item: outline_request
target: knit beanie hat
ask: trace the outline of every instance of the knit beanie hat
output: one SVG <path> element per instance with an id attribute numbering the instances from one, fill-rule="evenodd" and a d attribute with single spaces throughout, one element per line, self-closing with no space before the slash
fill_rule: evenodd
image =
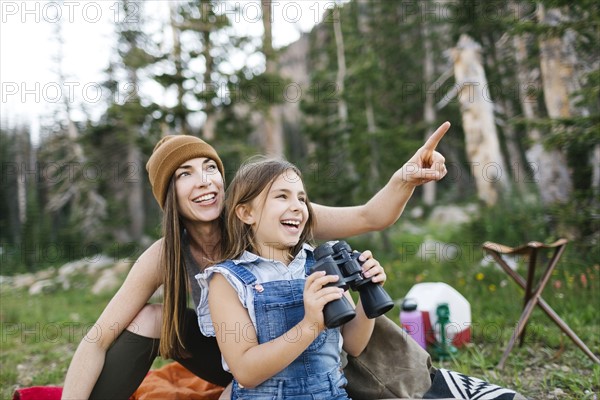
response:
<path id="1" fill-rule="evenodd" d="M 160 207 L 163 208 L 166 200 L 166 193 L 171 178 L 179 166 L 190 159 L 202 157 L 209 158 L 216 162 L 219 171 L 223 177 L 225 176 L 223 164 L 214 148 L 204 141 L 196 137 L 188 135 L 167 135 L 160 140 L 155 146 L 153 152 L 146 165 L 153 193 Z"/>

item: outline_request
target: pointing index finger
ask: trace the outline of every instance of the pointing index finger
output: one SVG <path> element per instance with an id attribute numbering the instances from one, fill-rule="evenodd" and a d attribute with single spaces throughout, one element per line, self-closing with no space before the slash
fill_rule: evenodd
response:
<path id="1" fill-rule="evenodd" d="M 446 121 L 432 134 L 424 144 L 423 148 L 430 151 L 434 151 L 441 140 L 450 127 L 451 126 L 450 122 Z"/>

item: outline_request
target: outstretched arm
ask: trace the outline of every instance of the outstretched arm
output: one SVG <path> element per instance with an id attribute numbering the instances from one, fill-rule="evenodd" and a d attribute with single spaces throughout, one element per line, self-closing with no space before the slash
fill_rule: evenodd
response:
<path id="1" fill-rule="evenodd" d="M 160 264 L 160 257 L 161 239 L 155 243 L 141 255 L 131 269 L 122 286 L 109 303 L 89 333 L 80 343 L 73 357 L 67 372 L 62 395 L 62 399 L 84 399 L 88 398 L 103 368 L 106 352 L 114 341 L 131 322 L 146 304 L 151 296 L 161 283 Z"/>
<path id="2" fill-rule="evenodd" d="M 313 204 L 316 222 L 315 237 L 322 240 L 353 236 L 372 231 L 383 230 L 397 221 L 416 187 L 425 183 L 442 179 L 447 173 L 444 157 L 435 150 L 439 142 L 450 127 L 450 122 L 445 122 L 433 133 L 421 148 L 398 170 L 394 173 L 387 184 L 366 203 L 360 206 L 344 207 L 330 207 L 317 204 Z"/>

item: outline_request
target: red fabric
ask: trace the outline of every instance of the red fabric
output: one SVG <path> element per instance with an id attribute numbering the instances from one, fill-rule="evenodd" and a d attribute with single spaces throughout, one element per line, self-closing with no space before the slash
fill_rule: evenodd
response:
<path id="1" fill-rule="evenodd" d="M 430 318 L 429 313 L 428 311 L 422 311 L 423 319 L 424 323 L 424 327 L 426 335 L 426 341 L 428 345 L 434 345 L 436 342 L 434 331 L 432 327 Z"/>
<path id="2" fill-rule="evenodd" d="M 457 333 L 452 342 L 456 347 L 460 347 L 471 341 L 471 329 L 472 328 L 468 327 L 467 328 Z"/>
<path id="3" fill-rule="evenodd" d="M 33 387 L 17 389 L 13 395 L 13 400 L 60 400 L 62 393 L 62 387 L 50 386 L 35 386 Z"/>

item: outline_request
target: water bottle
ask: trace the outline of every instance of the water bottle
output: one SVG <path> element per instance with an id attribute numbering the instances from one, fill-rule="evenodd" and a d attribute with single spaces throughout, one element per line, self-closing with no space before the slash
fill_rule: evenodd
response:
<path id="1" fill-rule="evenodd" d="M 417 310 L 417 303 L 415 299 L 409 298 L 405 298 L 401 304 L 400 321 L 404 329 L 422 348 L 426 349 L 425 329 L 424 326 L 423 316 L 421 311 Z"/>

